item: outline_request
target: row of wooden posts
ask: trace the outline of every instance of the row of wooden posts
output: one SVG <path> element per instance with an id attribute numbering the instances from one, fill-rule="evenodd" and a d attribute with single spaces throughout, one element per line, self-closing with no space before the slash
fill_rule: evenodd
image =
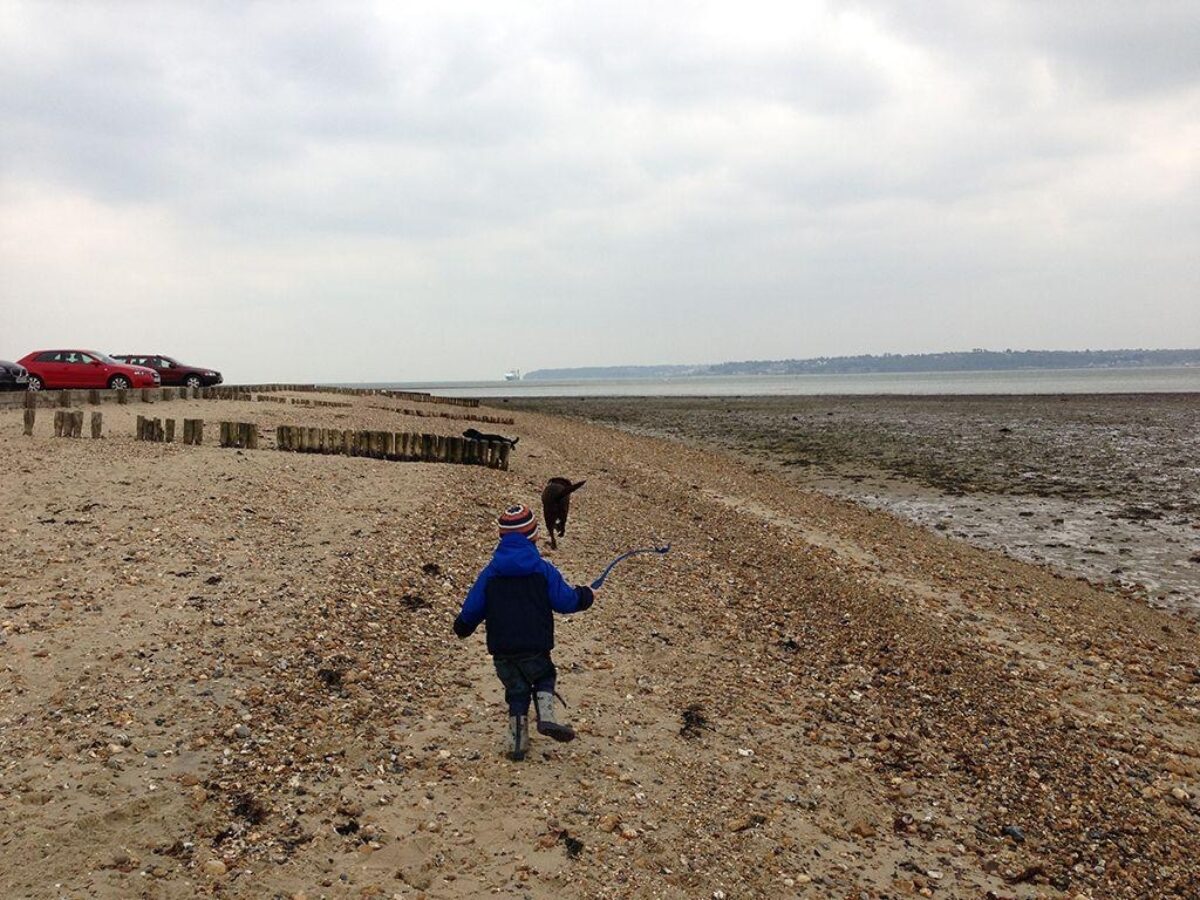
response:
<path id="1" fill-rule="evenodd" d="M 467 414 L 433 411 L 428 411 L 373 405 L 369 405 L 371 409 L 381 410 L 414 417 L 437 418 L 478 422 L 491 424 L 508 425 L 514 424 L 514 419 L 510 417 L 500 417 L 481 414 Z"/>
<path id="2" fill-rule="evenodd" d="M 400 461 L 417 461 L 473 465 L 508 470 L 511 447 L 508 443 L 475 441 L 460 437 L 413 433 L 278 426 L 276 430 L 276 449 L 295 452 L 353 456 Z M 222 421 L 220 425 L 220 447 L 259 449 L 258 424 Z M 175 442 L 176 420 L 139 416 L 136 421 L 136 440 L 152 442 Z M 83 411 L 56 410 L 54 427 L 57 437 L 82 437 L 84 416 Z M 203 444 L 204 420 L 184 418 L 182 442 L 189 445 Z M 102 413 L 91 412 L 91 438 L 102 437 Z M 32 435 L 37 409 L 30 407 L 25 410 L 24 434 Z"/>
<path id="3" fill-rule="evenodd" d="M 276 430 L 276 449 L 294 452 L 358 456 L 397 461 L 416 461 L 474 465 L 507 470 L 511 448 L 508 443 L 476 441 L 458 437 L 425 434 L 278 426 Z"/>
<path id="4" fill-rule="evenodd" d="M 267 395 L 256 395 L 256 402 L 269 402 L 283 404 L 297 405 L 307 407 L 351 408 L 354 404 L 349 402 L 315 400 L 307 398 L 299 398 L 275 397 Z"/>
<path id="5" fill-rule="evenodd" d="M 80 389 L 9 392 L 0 393 L 0 409 L 27 407 L 51 407 L 68 408 L 79 405 L 99 405 L 112 402 L 118 403 L 167 401 L 182 399 L 205 399 L 251 401 L 258 394 L 285 392 L 315 392 L 357 396 L 376 396 L 422 403 L 469 407 L 479 407 L 478 398 L 442 397 L 423 392 L 327 387 L 312 385 L 265 384 L 261 385 L 229 385 L 196 388 L 182 387 L 164 387 L 131 389 Z M 313 405 L 327 405 L 333 401 L 313 401 Z M 259 395 L 258 400 L 268 399 Z"/>
<path id="6" fill-rule="evenodd" d="M 221 421 L 220 426 L 220 446 L 250 449 L 258 449 L 259 441 L 258 424 Z"/>
<path id="7" fill-rule="evenodd" d="M 176 424 L 174 419 L 163 420 L 159 418 L 151 418 L 139 415 L 136 422 L 135 435 L 137 440 L 155 442 L 175 442 Z M 183 421 L 183 443 L 190 445 L 201 445 L 203 441 L 204 420 L 200 419 L 185 419 Z"/>
<path id="8" fill-rule="evenodd" d="M 83 429 L 84 415 L 82 411 L 69 411 L 59 410 L 55 412 L 54 425 L 54 432 L 56 437 L 82 437 Z M 98 412 L 92 412 L 90 422 L 90 431 L 92 439 L 99 439 L 102 435 L 102 414 Z M 24 414 L 24 433 L 31 436 L 34 428 L 36 412 L 34 408 L 27 408 Z"/>
<path id="9" fill-rule="evenodd" d="M 474 465 L 507 470 L 511 448 L 508 443 L 474 441 L 459 437 L 412 433 L 277 426 L 275 448 L 283 451 L 364 457 L 397 461 L 416 461 Z M 222 421 L 220 425 L 220 447 L 259 449 L 259 433 L 257 424 Z M 163 440 L 164 430 L 158 419 L 150 420 L 139 417 L 139 437 L 143 440 Z M 185 419 L 184 443 L 198 443 L 202 440 L 203 421 Z M 173 439 L 174 421 L 168 420 L 165 432 L 167 442 Z"/>
<path id="10" fill-rule="evenodd" d="M 54 433 L 56 437 L 82 437 L 84 416 L 83 411 L 76 411 L 56 410 L 54 418 Z M 23 433 L 27 436 L 32 436 L 36 421 L 36 407 L 28 407 L 24 409 Z M 101 412 L 92 412 L 90 420 L 90 429 L 91 437 L 95 439 L 101 438 L 103 430 L 102 417 Z"/>
<path id="11" fill-rule="evenodd" d="M 381 390 L 378 394 L 395 399 L 473 408 L 480 406 L 480 400 L 476 398 L 436 396 L 425 392 L 419 392 L 388 390 Z"/>
<path id="12" fill-rule="evenodd" d="M 0 408 L 30 408 L 49 407 L 68 408 L 80 405 L 99 406 L 112 401 L 121 406 L 133 402 L 151 403 L 161 401 L 197 399 L 239 400 L 248 401 L 253 400 L 253 394 L 238 388 L 209 388 L 161 387 L 137 389 L 84 389 L 11 393 L 0 394 Z"/>
<path id="13" fill-rule="evenodd" d="M 407 391 L 376 388 L 358 388 L 327 386 L 312 384 L 261 384 L 238 386 L 240 390 L 254 392 L 293 392 L 297 393 L 310 392 L 330 393 L 352 396 L 379 396 L 402 400 L 465 407 L 477 407 L 480 403 L 479 398 L 453 397 L 438 396 L 424 391 Z"/>
<path id="14" fill-rule="evenodd" d="M 350 408 L 354 405 L 348 402 L 315 400 L 307 398 L 290 398 L 290 404 L 308 407 L 343 408 Z"/>

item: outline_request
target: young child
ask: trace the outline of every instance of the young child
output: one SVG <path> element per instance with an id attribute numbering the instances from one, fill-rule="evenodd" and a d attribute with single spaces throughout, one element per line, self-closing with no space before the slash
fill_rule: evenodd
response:
<path id="1" fill-rule="evenodd" d="M 539 732 L 561 742 L 573 740 L 576 734 L 570 726 L 558 720 L 554 709 L 556 672 L 550 653 L 554 645 L 553 612 L 568 614 L 588 609 L 594 602 L 595 592 L 587 586 L 570 587 L 552 564 L 541 557 L 537 547 L 538 523 L 531 510 L 522 504 L 509 507 L 498 519 L 500 539 L 492 558 L 472 586 L 454 623 L 454 630 L 460 639 L 470 636 L 482 621 L 486 621 L 487 647 L 504 688 L 509 709 L 510 759 L 523 760 L 529 744 L 528 713 L 532 696 L 536 706 Z"/>

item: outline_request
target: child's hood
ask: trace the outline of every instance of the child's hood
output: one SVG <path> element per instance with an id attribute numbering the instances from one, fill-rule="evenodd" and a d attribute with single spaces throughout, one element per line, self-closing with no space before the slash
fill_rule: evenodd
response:
<path id="1" fill-rule="evenodd" d="M 507 534 L 502 536 L 493 556 L 490 566 L 492 574 L 503 577 L 508 576 L 528 575 L 541 570 L 543 560 L 535 544 L 522 534 Z"/>

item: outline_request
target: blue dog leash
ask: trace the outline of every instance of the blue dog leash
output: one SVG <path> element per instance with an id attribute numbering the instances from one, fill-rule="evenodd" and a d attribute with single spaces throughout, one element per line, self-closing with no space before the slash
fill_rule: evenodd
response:
<path id="1" fill-rule="evenodd" d="M 650 553 L 663 555 L 670 551 L 671 546 L 668 542 L 665 546 L 644 548 L 631 550 L 619 556 L 609 563 L 600 576 L 591 583 L 590 587 L 593 589 L 599 589 L 604 583 L 606 579 L 613 569 L 621 562 L 626 559 L 635 555 Z"/>

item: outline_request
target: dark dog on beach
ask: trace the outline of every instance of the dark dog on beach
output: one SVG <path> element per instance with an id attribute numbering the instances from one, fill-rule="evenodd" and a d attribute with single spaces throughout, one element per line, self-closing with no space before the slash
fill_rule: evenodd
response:
<path id="1" fill-rule="evenodd" d="M 557 548 L 555 535 L 564 536 L 569 509 L 570 495 L 575 491 L 583 487 L 586 481 L 574 483 L 565 478 L 557 477 L 549 480 L 542 494 L 543 513 L 551 548 Z"/>
<path id="2" fill-rule="evenodd" d="M 511 447 L 515 447 L 520 438 L 509 438 L 495 434 L 482 433 L 473 428 L 469 428 L 462 433 L 464 438 L 472 440 L 487 442 L 507 443 Z"/>

